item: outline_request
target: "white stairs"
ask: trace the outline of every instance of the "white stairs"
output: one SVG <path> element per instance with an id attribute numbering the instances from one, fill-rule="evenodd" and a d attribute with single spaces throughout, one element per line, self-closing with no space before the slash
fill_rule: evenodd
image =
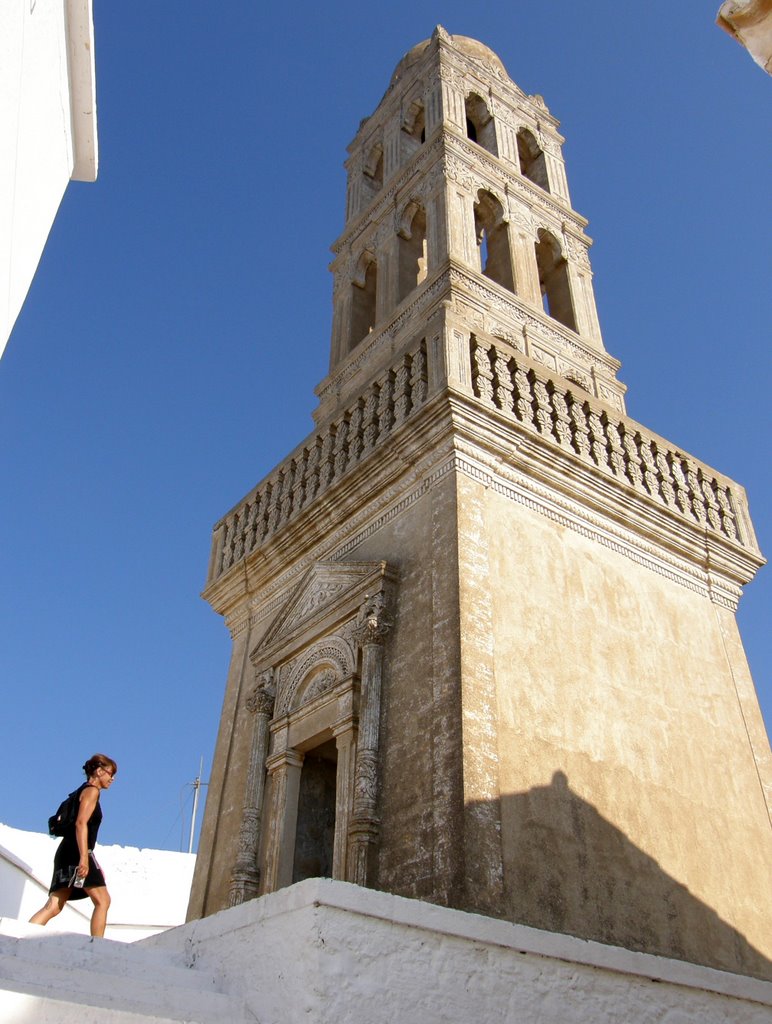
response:
<path id="1" fill-rule="evenodd" d="M 144 949 L 133 944 L 73 934 L 47 932 L 44 928 L 0 917 L 0 1020 L 5 1024 L 168 1024 L 231 1024 L 245 1020 L 243 1003 L 219 990 L 214 977 L 184 962 L 184 955 L 163 950 Z"/>

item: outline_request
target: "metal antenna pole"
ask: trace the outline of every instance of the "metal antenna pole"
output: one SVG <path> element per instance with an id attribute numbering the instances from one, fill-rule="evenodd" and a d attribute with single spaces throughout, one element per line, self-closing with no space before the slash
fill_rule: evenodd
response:
<path id="1" fill-rule="evenodd" d="M 201 776 L 203 772 L 203 757 L 201 757 L 199 773 L 193 784 L 194 792 L 191 826 L 189 840 L 188 853 L 192 853 L 198 802 L 200 789 L 203 784 L 201 780 Z"/>

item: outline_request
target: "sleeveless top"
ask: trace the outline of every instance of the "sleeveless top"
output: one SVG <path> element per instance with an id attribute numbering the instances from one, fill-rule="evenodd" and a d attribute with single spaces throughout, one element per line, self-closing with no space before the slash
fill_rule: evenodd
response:
<path id="1" fill-rule="evenodd" d="M 96 805 L 87 824 L 88 846 L 88 850 L 93 850 L 95 845 L 99 829 L 103 816 L 98 795 Z M 75 823 L 74 823 L 66 829 L 63 838 L 65 842 L 74 844 L 77 850 L 77 841 L 75 831 Z M 89 786 L 88 782 L 81 785 L 76 792 L 79 794 Z"/>

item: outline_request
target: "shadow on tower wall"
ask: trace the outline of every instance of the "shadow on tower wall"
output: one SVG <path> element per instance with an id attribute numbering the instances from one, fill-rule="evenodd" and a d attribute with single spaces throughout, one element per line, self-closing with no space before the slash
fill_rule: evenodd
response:
<path id="1" fill-rule="evenodd" d="M 501 813 L 506 917 L 515 922 L 643 952 L 679 959 L 772 981 L 772 962 L 710 908 L 690 893 L 688 888 L 664 872 L 655 859 L 643 852 L 591 805 L 570 789 L 566 775 L 558 770 L 549 785 L 534 788 L 526 793 L 501 796 Z M 467 805 L 467 824 L 489 816 L 491 805 Z"/>

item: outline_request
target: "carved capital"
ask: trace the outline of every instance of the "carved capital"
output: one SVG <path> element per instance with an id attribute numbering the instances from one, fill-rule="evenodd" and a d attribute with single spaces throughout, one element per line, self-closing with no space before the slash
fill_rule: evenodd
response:
<path id="1" fill-rule="evenodd" d="M 383 644 L 392 624 L 391 620 L 386 614 L 386 598 L 382 591 L 372 596 L 367 595 L 360 608 L 352 633 L 354 639 L 362 646 L 370 644 Z"/>
<path id="2" fill-rule="evenodd" d="M 270 718 L 273 714 L 275 698 L 275 690 L 273 686 L 273 669 L 269 669 L 258 674 L 258 684 L 246 701 L 246 706 L 250 713 L 264 715 Z"/>

